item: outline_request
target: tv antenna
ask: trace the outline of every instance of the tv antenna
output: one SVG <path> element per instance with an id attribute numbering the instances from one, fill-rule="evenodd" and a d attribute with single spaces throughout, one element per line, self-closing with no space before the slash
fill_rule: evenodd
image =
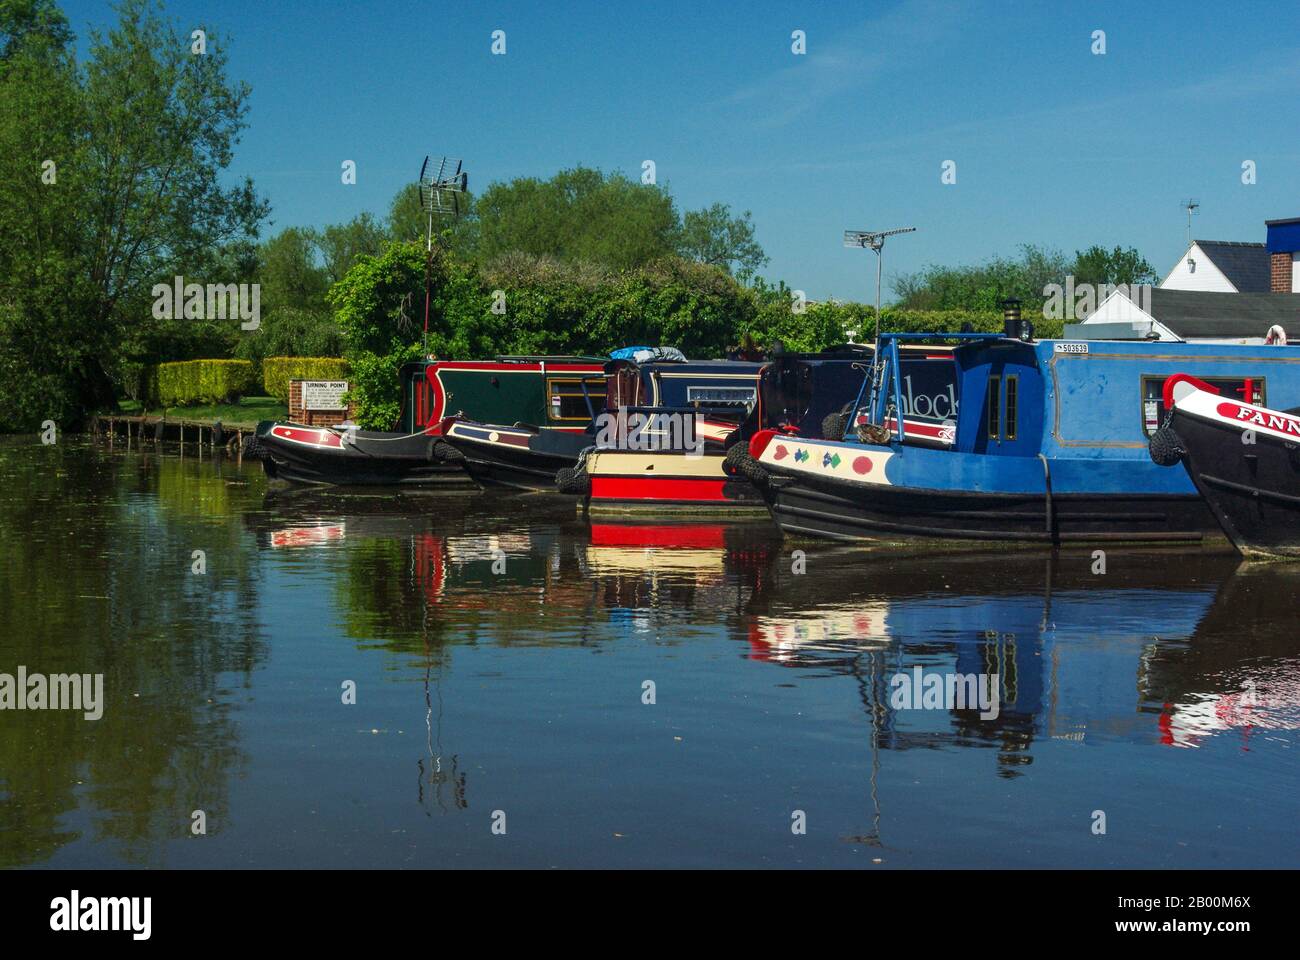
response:
<path id="1" fill-rule="evenodd" d="M 432 258 L 433 223 L 435 215 L 458 218 L 467 193 L 468 179 L 460 159 L 444 157 L 433 158 L 427 154 L 421 168 L 418 182 L 422 207 L 427 213 L 424 331 L 422 350 L 427 356 L 427 338 L 430 302 L 430 281 Z"/>
<path id="2" fill-rule="evenodd" d="M 852 248 L 869 248 L 877 254 L 876 315 L 876 347 L 879 348 L 881 297 L 881 286 L 883 255 L 883 247 L 887 237 L 916 231 L 915 226 L 875 232 L 851 230 L 844 231 L 844 246 Z"/>
<path id="3" fill-rule="evenodd" d="M 1194 198 L 1190 198 L 1181 202 L 1181 208 L 1186 211 L 1188 222 L 1188 246 L 1190 250 L 1192 243 L 1192 216 L 1197 215 L 1200 205 L 1200 201 Z"/>

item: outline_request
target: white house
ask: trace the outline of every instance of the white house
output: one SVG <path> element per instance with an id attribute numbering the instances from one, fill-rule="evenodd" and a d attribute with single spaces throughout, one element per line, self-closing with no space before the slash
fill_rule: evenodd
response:
<path id="1" fill-rule="evenodd" d="M 1264 243 L 1253 243 L 1197 240 L 1193 243 L 1159 284 L 1161 289 L 1231 293 L 1262 293 L 1270 291 L 1270 255 Z"/>
<path id="2" fill-rule="evenodd" d="M 1066 339 L 1145 339 L 1171 341 L 1193 341 L 1250 344 L 1263 344 L 1274 326 L 1281 327 L 1288 338 L 1300 339 L 1300 293 L 1239 293 L 1178 290 L 1158 287 L 1150 290 L 1146 299 L 1134 291 L 1116 290 L 1106 297 L 1094 312 L 1079 323 L 1065 325 Z"/>

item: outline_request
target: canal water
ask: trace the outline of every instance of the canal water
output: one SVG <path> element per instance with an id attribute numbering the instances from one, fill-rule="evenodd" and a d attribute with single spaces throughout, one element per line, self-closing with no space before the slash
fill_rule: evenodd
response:
<path id="1" fill-rule="evenodd" d="M 393 497 L 269 491 L 259 465 L 66 442 L 51 447 L 12 439 L 0 444 L 0 674 L 103 674 L 102 717 L 66 710 L 0 710 L 0 865 L 64 867 L 900 867 L 1295 867 L 1300 860 L 1300 641 L 1295 624 L 1300 568 L 1242 566 L 1232 555 L 1160 552 L 921 554 L 780 541 L 768 524 L 590 523 L 558 496 L 465 493 Z M 950 678 L 969 677 L 995 709 L 946 698 Z"/>

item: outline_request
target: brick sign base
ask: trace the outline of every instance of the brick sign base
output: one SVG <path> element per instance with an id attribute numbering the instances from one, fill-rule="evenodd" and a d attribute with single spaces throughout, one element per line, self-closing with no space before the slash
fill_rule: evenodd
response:
<path id="1" fill-rule="evenodd" d="M 289 380 L 289 421 L 314 426 L 329 426 L 339 424 L 352 418 L 352 406 L 345 410 L 304 410 L 302 402 L 302 388 L 303 380 Z"/>

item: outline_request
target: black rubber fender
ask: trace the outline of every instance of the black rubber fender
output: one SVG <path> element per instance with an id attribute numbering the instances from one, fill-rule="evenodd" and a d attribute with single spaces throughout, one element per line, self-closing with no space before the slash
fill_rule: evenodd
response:
<path id="1" fill-rule="evenodd" d="M 848 414 L 843 411 L 829 413 L 823 420 L 821 426 L 822 438 L 829 440 L 843 440 L 848 420 Z"/>
<path id="2" fill-rule="evenodd" d="M 591 483 L 590 475 L 582 466 L 561 468 L 556 474 L 555 481 L 558 492 L 569 495 L 584 496 L 590 495 Z"/>
<path id="3" fill-rule="evenodd" d="M 1186 449 L 1181 438 L 1172 427 L 1166 426 L 1159 429 L 1151 435 L 1148 446 L 1151 459 L 1157 464 L 1163 466 L 1173 466 L 1182 461 L 1186 454 Z"/>
<path id="4" fill-rule="evenodd" d="M 736 444 L 729 448 L 724 458 L 723 469 L 730 476 L 743 476 L 757 486 L 765 486 L 770 477 L 769 473 L 750 455 L 746 444 L 742 442 Z"/>
<path id="5" fill-rule="evenodd" d="M 265 446 L 257 434 L 249 434 L 244 438 L 242 450 L 242 456 L 247 459 L 259 459 L 263 460 L 267 459 Z"/>
<path id="6" fill-rule="evenodd" d="M 465 460 L 464 454 L 444 439 L 437 439 L 431 444 L 428 455 L 431 461 L 435 460 L 446 463 L 451 463 Z"/>

